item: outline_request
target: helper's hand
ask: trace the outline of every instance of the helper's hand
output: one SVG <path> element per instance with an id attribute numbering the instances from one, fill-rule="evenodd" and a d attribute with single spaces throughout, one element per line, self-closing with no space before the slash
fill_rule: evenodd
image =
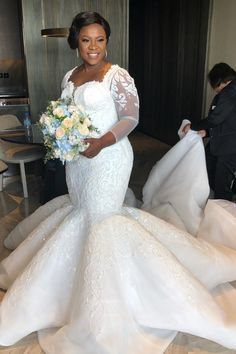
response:
<path id="1" fill-rule="evenodd" d="M 206 137 L 207 133 L 206 130 L 202 129 L 204 130 L 199 130 L 198 133 L 202 138 Z"/>
<path id="2" fill-rule="evenodd" d="M 191 124 L 190 123 L 186 124 L 183 128 L 182 131 L 184 134 L 188 134 L 187 133 L 191 128 Z"/>

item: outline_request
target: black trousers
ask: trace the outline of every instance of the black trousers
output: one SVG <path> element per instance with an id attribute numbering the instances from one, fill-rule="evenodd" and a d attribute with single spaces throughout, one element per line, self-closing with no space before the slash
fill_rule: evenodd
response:
<path id="1" fill-rule="evenodd" d="M 235 179 L 236 167 L 236 154 L 233 154 L 217 156 L 212 155 L 210 151 L 210 144 L 208 143 L 205 148 L 206 156 L 206 161 L 209 184 L 211 188 L 214 192 L 214 199 L 223 199 L 227 200 L 232 201 L 233 194 L 235 193 L 234 189 L 235 187 L 234 183 Z"/>
<path id="2" fill-rule="evenodd" d="M 43 189 L 41 195 L 41 203 L 43 204 L 58 196 L 60 196 L 68 193 L 65 174 L 65 167 L 59 159 L 53 159 L 55 160 L 50 160 L 46 162 L 43 183 Z"/>

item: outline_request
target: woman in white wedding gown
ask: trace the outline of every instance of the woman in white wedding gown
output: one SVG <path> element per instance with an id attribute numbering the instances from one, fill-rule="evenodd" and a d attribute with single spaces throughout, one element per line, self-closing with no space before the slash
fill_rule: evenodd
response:
<path id="1" fill-rule="evenodd" d="M 72 24 L 71 30 L 79 39 L 79 48 L 84 65 L 67 73 L 63 81 L 62 97 L 73 97 L 76 103 L 83 105 L 100 132 L 101 137 L 87 139 L 91 145 L 77 161 L 67 163 L 66 170 L 69 195 L 59 197 L 49 202 L 20 223 L 8 236 L 4 243 L 10 248 L 15 249 L 0 265 L 0 286 L 7 290 L 0 306 L 0 345 L 11 345 L 33 331 L 37 331 L 40 345 L 47 354 L 162 354 L 179 330 L 210 339 L 230 348 L 236 348 L 236 328 L 235 289 L 227 283 L 236 279 L 236 255 L 232 233 L 235 228 L 235 217 L 232 210 L 227 214 L 232 229 L 219 231 L 216 241 L 210 231 L 211 239 L 220 243 L 226 234 L 226 246 L 205 241 L 209 234 L 207 222 L 212 219 L 211 208 L 204 216 L 203 211 L 209 193 L 204 163 L 204 152 L 200 136 L 190 131 L 154 168 L 145 186 L 143 210 L 123 205 L 133 160 L 132 150 L 126 135 L 137 125 L 138 99 L 133 80 L 125 70 L 116 65 L 111 65 L 104 60 L 106 43 L 109 37 L 108 25 L 100 15 L 88 12 L 77 15 Z M 197 155 L 199 166 L 191 167 L 192 157 Z M 217 215 L 228 211 L 216 203 Z M 194 177 L 189 190 L 185 189 L 188 184 L 188 173 Z M 189 195 L 184 197 L 183 190 Z"/>

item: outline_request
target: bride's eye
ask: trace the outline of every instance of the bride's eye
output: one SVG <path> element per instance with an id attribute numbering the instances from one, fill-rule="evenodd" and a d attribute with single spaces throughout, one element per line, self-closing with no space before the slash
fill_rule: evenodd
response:
<path id="1" fill-rule="evenodd" d="M 89 41 L 89 39 L 83 38 L 81 41 L 84 43 L 88 43 Z"/>

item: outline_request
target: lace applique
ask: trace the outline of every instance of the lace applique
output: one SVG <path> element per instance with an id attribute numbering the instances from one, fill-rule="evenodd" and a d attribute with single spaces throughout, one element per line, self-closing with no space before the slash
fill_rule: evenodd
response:
<path id="1" fill-rule="evenodd" d="M 139 107 L 139 104 L 137 98 L 138 97 L 136 88 L 134 82 L 134 81 L 130 76 L 126 70 L 119 68 L 119 70 L 117 70 L 113 76 L 111 83 L 111 92 L 114 99 L 119 105 L 121 109 L 126 108 L 124 107 L 128 105 L 132 102 L 135 106 L 135 107 Z"/>

